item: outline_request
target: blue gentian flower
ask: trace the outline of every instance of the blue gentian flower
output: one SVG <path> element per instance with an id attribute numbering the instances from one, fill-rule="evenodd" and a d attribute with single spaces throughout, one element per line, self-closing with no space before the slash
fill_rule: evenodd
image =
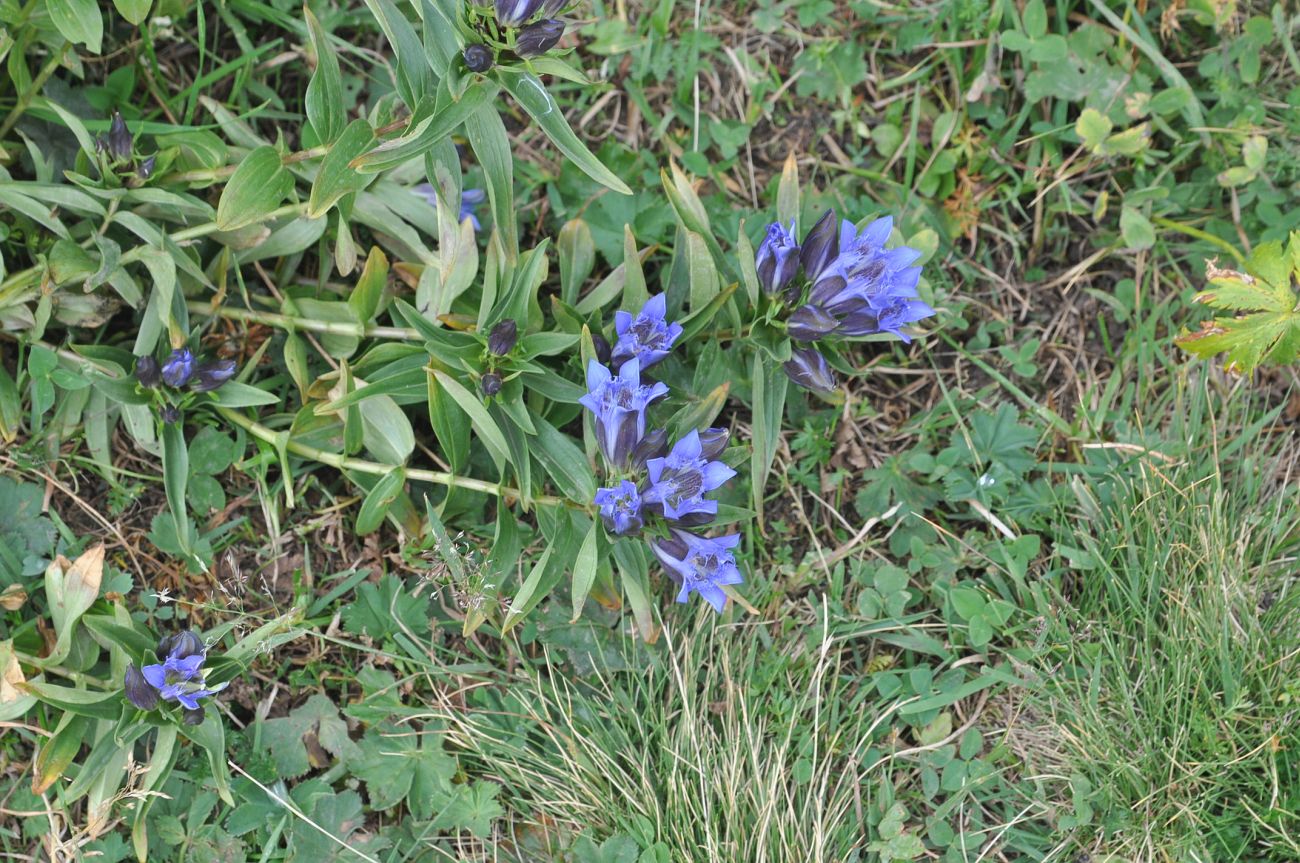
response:
<path id="1" fill-rule="evenodd" d="M 617 488 L 599 488 L 593 501 L 599 508 L 599 514 L 608 531 L 616 535 L 625 535 L 637 532 L 643 527 L 642 501 L 635 483 L 623 479 Z"/>
<path id="2" fill-rule="evenodd" d="M 897 299 L 915 299 L 921 268 L 911 266 L 921 255 L 920 251 L 904 246 L 887 250 L 884 245 L 892 230 L 892 217 L 885 216 L 870 223 L 859 233 L 849 221 L 842 222 L 839 239 L 839 254 L 819 276 L 810 293 L 810 301 L 838 318 L 865 307 L 878 312 L 889 306 Z"/>
<path id="3" fill-rule="evenodd" d="M 515 44 L 515 52 L 519 57 L 526 58 L 541 55 L 555 46 L 561 39 L 565 30 L 565 23 L 559 19 L 551 18 L 545 18 L 528 25 L 519 31 Z"/>
<path id="4" fill-rule="evenodd" d="M 594 359 L 589 363 L 587 371 L 588 394 L 579 399 L 593 414 L 598 445 L 607 462 L 613 466 L 622 466 L 646 433 L 646 409 L 651 402 L 667 394 L 669 388 L 661 382 L 643 386 L 640 381 L 640 361 L 634 358 L 624 363 L 616 376 Z"/>
<path id="5" fill-rule="evenodd" d="M 841 322 L 821 308 L 811 304 L 806 304 L 794 312 L 787 321 L 787 332 L 790 337 L 799 342 L 813 342 L 837 330 Z"/>
<path id="6" fill-rule="evenodd" d="M 670 520 L 678 520 L 693 514 L 717 515 L 717 501 L 703 499 L 703 493 L 719 488 L 737 473 L 722 462 L 708 461 L 703 457 L 701 438 L 697 431 L 693 430 L 675 444 L 666 457 L 648 459 L 646 465 L 651 484 L 642 494 L 642 499 L 647 506 L 662 507 L 663 516 Z"/>
<path id="7" fill-rule="evenodd" d="M 786 374 L 797 385 L 806 389 L 824 392 L 832 392 L 836 386 L 834 377 L 823 355 L 814 348 L 796 348 L 792 353 L 792 359 L 783 364 Z"/>
<path id="8" fill-rule="evenodd" d="M 658 362 L 668 355 L 674 342 L 682 333 L 683 327 L 675 322 L 666 322 L 666 295 L 661 293 L 650 298 L 635 317 L 625 311 L 615 312 L 615 326 L 618 338 L 611 357 L 614 364 L 621 364 L 633 358 L 639 359 L 642 369 Z"/>
<path id="9" fill-rule="evenodd" d="M 217 389 L 233 377 L 236 371 L 236 364 L 234 360 L 216 360 L 200 364 L 197 368 L 193 385 L 193 389 L 198 392 L 207 392 Z"/>
<path id="10" fill-rule="evenodd" d="M 476 208 L 486 200 L 486 191 L 479 188 L 471 188 L 463 191 L 461 195 L 461 204 L 459 214 L 459 222 L 469 219 L 476 232 L 482 230 L 482 225 L 476 214 Z"/>
<path id="11" fill-rule="evenodd" d="M 670 538 L 656 539 L 650 543 L 653 551 L 670 576 L 681 587 L 675 600 L 680 603 L 688 602 L 690 592 L 696 592 L 720 614 L 724 609 L 727 597 L 722 587 L 743 583 L 742 578 L 731 551 L 739 542 L 740 536 L 736 534 L 710 539 L 677 529 L 672 529 Z"/>
<path id="12" fill-rule="evenodd" d="M 156 691 L 161 699 L 178 702 L 186 711 L 186 722 L 195 719 L 190 714 L 195 711 L 202 711 L 198 699 L 213 695 L 225 688 L 225 683 L 209 688 L 205 685 L 203 665 L 207 653 L 198 637 L 187 631 L 179 636 L 161 641 L 158 649 L 167 653 L 162 663 L 146 665 L 140 670 L 141 677 Z"/>
<path id="13" fill-rule="evenodd" d="M 504 26 L 511 27 L 517 27 L 532 18 L 541 5 L 541 0 L 494 0 L 495 16 L 498 22 Z"/>
<path id="14" fill-rule="evenodd" d="M 476 215 L 476 208 L 486 200 L 486 193 L 483 189 L 475 188 L 462 190 L 458 224 L 469 218 L 475 231 L 482 231 L 482 225 Z M 410 191 L 423 199 L 431 206 L 437 207 L 437 195 L 432 185 L 426 182 L 411 187 Z"/>
<path id="15" fill-rule="evenodd" d="M 192 377 L 195 367 L 195 359 L 191 351 L 187 348 L 181 348 L 173 351 L 169 357 L 161 366 L 161 375 L 163 382 L 172 387 L 177 388 L 183 387 Z"/>
<path id="16" fill-rule="evenodd" d="M 836 259 L 839 253 L 839 235 L 836 216 L 834 210 L 827 210 L 806 236 L 800 251 L 800 262 L 808 281 L 816 282 L 827 265 Z"/>
<path id="17" fill-rule="evenodd" d="M 768 226 L 765 236 L 756 253 L 755 266 L 759 283 L 765 294 L 772 295 L 783 291 L 797 275 L 800 265 L 800 248 L 794 236 L 795 223 L 792 219 L 788 229 L 777 221 Z"/>

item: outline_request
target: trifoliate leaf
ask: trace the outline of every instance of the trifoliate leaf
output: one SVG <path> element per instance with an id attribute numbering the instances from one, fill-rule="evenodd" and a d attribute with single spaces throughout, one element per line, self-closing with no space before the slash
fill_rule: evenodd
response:
<path id="1" fill-rule="evenodd" d="M 1292 232 L 1288 247 L 1284 250 L 1280 242 L 1261 243 L 1247 261 L 1244 273 L 1220 268 L 1212 261 L 1207 263 L 1207 279 L 1212 287 L 1196 296 L 1196 301 L 1220 309 L 1244 313 L 1229 317 L 1220 317 L 1203 323 L 1198 331 L 1180 336 L 1176 341 L 1182 347 L 1201 357 L 1224 353 L 1227 370 L 1248 375 L 1262 363 L 1287 364 L 1300 357 L 1300 316 L 1294 284 L 1300 276 L 1300 232 Z"/>

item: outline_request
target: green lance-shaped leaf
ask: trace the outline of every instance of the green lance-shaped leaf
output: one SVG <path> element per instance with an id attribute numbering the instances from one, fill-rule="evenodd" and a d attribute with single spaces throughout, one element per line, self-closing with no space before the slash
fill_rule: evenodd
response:
<path id="1" fill-rule="evenodd" d="M 348 125 L 323 159 L 312 187 L 308 204 L 307 216 L 313 219 L 320 218 L 344 196 L 362 190 L 371 180 L 355 168 L 351 163 L 369 149 L 374 139 L 373 130 L 364 119 L 356 119 Z"/>
<path id="2" fill-rule="evenodd" d="M 502 629 L 503 635 L 524 616 L 542 598 L 538 591 L 543 579 L 554 545 L 546 547 L 542 556 L 533 567 L 524 583 L 509 607 Z"/>
<path id="3" fill-rule="evenodd" d="M 174 766 L 178 751 L 175 746 L 178 732 L 176 726 L 168 725 L 159 729 L 151 755 L 148 768 L 139 790 L 143 792 L 149 792 L 161 786 L 169 776 Z M 154 795 L 144 794 L 136 807 L 132 822 L 132 834 L 133 846 L 138 859 L 144 863 L 148 858 L 148 831 L 146 817 L 150 808 L 158 798 Z"/>
<path id="4" fill-rule="evenodd" d="M 494 232 L 498 238 L 507 263 L 513 264 L 519 256 L 518 242 L 517 215 L 514 204 L 513 185 L 513 160 L 508 133 L 500 116 L 493 105 L 485 104 L 467 119 L 464 125 L 466 136 L 483 173 L 493 217 Z"/>
<path id="5" fill-rule="evenodd" d="M 161 437 L 165 492 L 176 526 L 176 535 L 184 552 L 189 552 L 189 539 L 188 520 L 185 502 L 189 471 L 187 448 L 181 422 L 163 423 L 163 432 Z"/>
<path id="6" fill-rule="evenodd" d="M 293 189 L 293 176 L 283 167 L 279 153 L 273 146 L 265 145 L 255 149 L 246 156 L 229 180 L 218 203 L 216 225 L 223 232 L 264 221 L 288 196 Z"/>
<path id="7" fill-rule="evenodd" d="M 793 150 L 788 155 L 783 167 L 782 175 L 778 186 L 777 201 L 777 211 L 778 221 L 788 227 L 792 220 L 796 222 L 795 235 L 799 235 L 797 221 L 800 214 L 800 187 L 797 162 Z"/>
<path id="8" fill-rule="evenodd" d="M 592 154 L 571 129 L 558 104 L 535 75 L 513 67 L 496 66 L 491 73 L 525 110 L 572 163 L 598 183 L 623 194 L 632 195 L 630 188 Z"/>
<path id="9" fill-rule="evenodd" d="M 349 305 L 355 314 L 358 321 L 368 323 L 374 318 L 386 286 L 389 269 L 389 262 L 385 254 L 378 246 L 373 246 L 367 258 L 361 274 L 348 300 Z"/>
<path id="10" fill-rule="evenodd" d="M 404 135 L 382 142 L 377 147 L 352 155 L 349 160 L 350 166 L 362 174 L 377 173 L 421 157 L 463 125 L 465 121 L 496 94 L 497 88 L 480 79 L 474 82 L 456 99 L 446 96 L 439 99 L 439 107 L 434 113 L 420 121 Z"/>
<path id="11" fill-rule="evenodd" d="M 84 44 L 91 53 L 99 54 L 101 50 L 103 33 L 103 20 L 98 4 L 93 0 L 47 0 L 45 6 L 49 17 L 61 35 L 73 44 Z"/>
<path id="12" fill-rule="evenodd" d="M 475 431 L 488 450 L 498 464 L 505 462 L 512 463 L 510 449 L 503 433 L 478 397 L 449 375 L 441 370 L 430 370 L 441 386 L 456 402 L 459 407 L 467 414 Z"/>
<path id="13" fill-rule="evenodd" d="M 635 238 L 630 225 L 624 224 L 624 280 L 622 296 L 619 308 L 634 315 L 640 312 L 648 299 L 648 290 L 641 262 L 642 258 L 638 252 Z"/>
<path id="14" fill-rule="evenodd" d="M 329 42 L 328 37 L 310 8 L 304 5 L 303 11 L 316 60 L 316 67 L 308 84 L 305 97 L 307 118 L 321 143 L 326 144 L 333 143 L 342 133 L 347 122 L 346 107 L 343 94 L 340 66 L 336 52 Z"/>
<path id="15" fill-rule="evenodd" d="M 574 218 L 565 223 L 560 230 L 557 242 L 561 283 L 561 297 L 563 302 L 571 306 L 576 302 L 581 286 L 593 269 L 595 260 L 595 248 L 593 235 L 587 222 L 581 218 Z"/>
<path id="16" fill-rule="evenodd" d="M 56 782 L 71 763 L 80 749 L 90 722 L 89 718 L 67 712 L 63 718 L 55 734 L 41 745 L 34 766 L 32 785 L 32 794 L 41 795 Z"/>
<path id="17" fill-rule="evenodd" d="M 570 622 L 577 622 L 581 615 L 582 609 L 595 581 L 598 560 L 597 553 L 601 530 L 599 520 L 593 520 L 592 525 L 585 538 L 573 567 L 572 603 L 573 615 Z"/>
<path id="18" fill-rule="evenodd" d="M 781 369 L 776 368 L 767 361 L 764 353 L 756 351 L 752 360 L 753 426 L 751 466 L 752 500 L 761 527 L 763 523 L 763 507 L 766 482 L 771 470 L 778 445 L 788 383 L 788 378 Z"/>
<path id="19" fill-rule="evenodd" d="M 383 476 L 366 495 L 356 519 L 356 531 L 358 535 L 365 535 L 374 531 L 380 526 L 390 507 L 403 490 L 405 479 L 405 471 L 399 466 Z"/>

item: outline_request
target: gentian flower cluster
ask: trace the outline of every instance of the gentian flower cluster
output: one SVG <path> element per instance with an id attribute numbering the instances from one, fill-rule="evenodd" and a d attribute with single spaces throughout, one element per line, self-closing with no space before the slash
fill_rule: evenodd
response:
<path id="1" fill-rule="evenodd" d="M 200 638 L 189 629 L 161 639 L 154 653 L 163 661 L 138 668 L 134 663 L 129 664 L 124 677 L 124 692 L 127 699 L 140 710 L 151 711 L 157 708 L 160 701 L 175 701 L 182 707 L 183 720 L 186 724 L 197 725 L 203 722 L 206 713 L 199 700 L 215 694 L 225 688 L 225 683 L 209 687 L 205 682 L 203 665 L 206 658 L 206 647 Z"/>
<path id="2" fill-rule="evenodd" d="M 506 54 L 522 59 L 538 56 L 547 52 L 559 42 L 565 31 L 565 23 L 556 17 L 570 4 L 570 0 L 493 0 L 493 13 L 497 26 L 514 32 L 513 40 L 507 44 L 495 43 L 496 47 L 506 49 Z M 497 57 L 493 48 L 486 44 L 474 43 L 465 47 L 462 53 L 463 62 L 469 71 L 481 74 L 486 73 L 495 65 Z"/>
<path id="3" fill-rule="evenodd" d="M 755 267 L 760 286 L 767 295 L 779 298 L 784 307 L 797 307 L 786 319 L 787 334 L 799 344 L 784 369 L 796 384 L 810 390 L 831 391 L 836 384 L 824 356 L 813 344 L 832 337 L 851 338 L 886 332 L 908 343 L 911 339 L 904 327 L 935 314 L 935 310 L 919 299 L 917 289 L 921 268 L 913 265 L 922 253 L 907 246 L 885 248 L 893 226 L 891 217 L 878 218 L 859 231 L 848 220 L 838 223 L 833 209 L 826 212 L 799 245 L 794 239 L 794 225 L 771 224 L 756 254 Z"/>
<path id="4" fill-rule="evenodd" d="M 183 347 L 173 351 L 161 365 L 152 355 L 137 356 L 134 374 L 139 384 L 150 389 L 156 389 L 163 385 L 175 390 L 180 390 L 188 386 L 193 392 L 208 392 L 218 389 L 233 377 L 236 371 L 236 363 L 232 360 L 213 360 L 199 363 L 188 347 Z M 164 422 L 174 422 L 180 419 L 180 410 L 173 404 L 168 402 L 159 410 Z"/>
<path id="5" fill-rule="evenodd" d="M 613 486 L 598 489 L 593 501 L 609 534 L 626 537 L 652 529 L 649 545 L 679 589 L 676 601 L 685 603 L 692 592 L 698 593 L 719 612 L 723 610 L 727 598 L 722 587 L 743 582 L 730 550 L 739 542 L 739 534 L 709 540 L 685 528 L 709 525 L 718 513 L 718 501 L 705 497 L 735 476 L 735 471 L 717 459 L 727 447 L 729 432 L 722 428 L 689 431 L 669 447 L 667 430 L 648 428 L 648 407 L 670 392 L 663 382 L 644 380 L 644 370 L 665 359 L 682 332 L 681 325 L 666 320 L 666 297 L 662 293 L 651 298 L 637 315 L 621 311 L 615 314 L 616 344 L 600 351 L 617 365 L 617 374 L 602 364 L 603 357 L 590 361 L 587 371 L 588 394 L 580 400 L 592 415 L 597 443 Z"/>
<path id="6" fill-rule="evenodd" d="M 135 187 L 141 185 L 151 177 L 156 163 L 156 154 L 137 162 L 134 152 L 134 138 L 119 111 L 115 110 L 111 114 L 110 128 L 108 134 L 98 136 L 95 140 L 96 151 L 105 157 L 109 167 L 121 170 L 125 175 L 129 186 Z"/>

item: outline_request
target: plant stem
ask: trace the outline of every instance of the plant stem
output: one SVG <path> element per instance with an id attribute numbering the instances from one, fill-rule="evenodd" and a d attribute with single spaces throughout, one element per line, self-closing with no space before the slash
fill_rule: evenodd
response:
<path id="1" fill-rule="evenodd" d="M 1164 217 L 1153 217 L 1152 221 L 1162 227 L 1176 231 L 1211 244 L 1231 255 L 1239 265 L 1243 265 L 1245 261 L 1245 256 L 1231 244 L 1221 238 L 1204 231 L 1175 221 Z"/>
<path id="2" fill-rule="evenodd" d="M 282 444 L 287 451 L 344 471 L 352 471 L 381 476 L 389 473 L 400 466 L 347 457 L 292 440 L 284 440 L 280 434 L 234 409 L 214 404 L 215 410 L 222 416 L 261 440 L 278 447 Z M 522 494 L 518 489 L 486 481 L 444 472 L 413 468 L 402 468 L 409 479 L 471 490 L 502 497 L 522 498 Z M 538 505 L 561 506 L 585 510 L 587 507 L 560 497 L 539 494 L 531 499 Z"/>
<path id="3" fill-rule="evenodd" d="M 210 303 L 202 301 L 188 301 L 187 306 L 191 312 L 207 315 L 215 315 L 234 320 L 249 321 L 292 331 L 300 330 L 358 337 L 395 339 L 409 341 L 420 341 L 420 333 L 410 328 L 355 324 L 341 321 L 320 321 L 313 319 L 270 312 L 262 312 L 237 308 L 221 307 L 213 309 Z"/>

